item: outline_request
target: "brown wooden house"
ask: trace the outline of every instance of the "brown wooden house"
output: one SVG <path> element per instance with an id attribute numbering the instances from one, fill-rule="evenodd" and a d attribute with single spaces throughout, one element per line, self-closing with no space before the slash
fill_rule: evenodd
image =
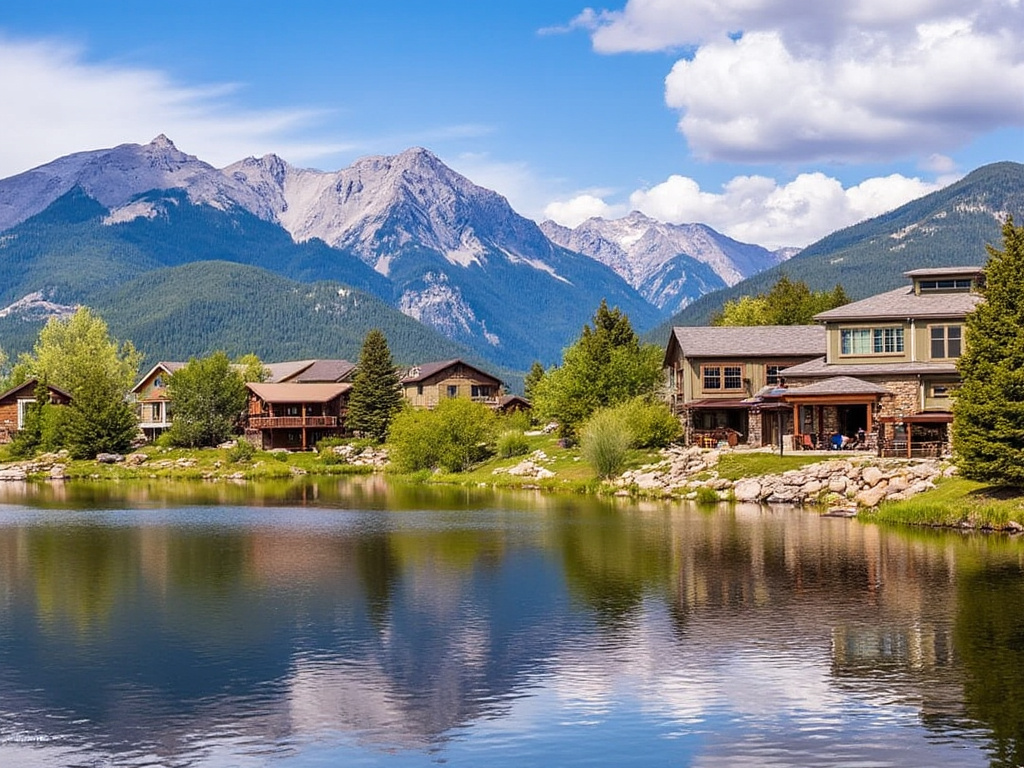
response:
<path id="1" fill-rule="evenodd" d="M 281 448 L 292 450 L 309 450 L 324 438 L 344 435 L 349 391 L 353 385 L 344 383 L 248 383 L 249 395 L 246 438 L 266 450 Z"/>
<path id="2" fill-rule="evenodd" d="M 38 379 L 32 378 L 22 384 L 12 388 L 0 395 L 0 443 L 5 443 L 10 441 L 14 434 L 24 428 L 30 405 L 36 402 L 36 391 Z M 48 385 L 50 403 L 60 405 L 68 405 L 71 401 L 70 394 L 61 389 L 54 386 Z"/>
<path id="3" fill-rule="evenodd" d="M 404 396 L 412 406 L 422 408 L 435 408 L 443 399 L 462 398 L 471 399 L 494 408 L 499 408 L 504 392 L 501 380 L 459 359 L 426 363 L 411 369 L 401 381 Z"/>

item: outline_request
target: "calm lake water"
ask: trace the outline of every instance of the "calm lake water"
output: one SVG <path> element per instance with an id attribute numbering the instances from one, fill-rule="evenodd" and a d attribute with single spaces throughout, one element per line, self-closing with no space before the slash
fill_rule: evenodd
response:
<path id="1" fill-rule="evenodd" d="M 1024 541 L 991 535 L 893 530 L 781 508 L 713 507 L 387 485 L 373 477 L 259 486 L 166 483 L 29 486 L 0 483 L 0 765 L 5 766 L 578 766 L 1019 766 L 1024 759 Z"/>

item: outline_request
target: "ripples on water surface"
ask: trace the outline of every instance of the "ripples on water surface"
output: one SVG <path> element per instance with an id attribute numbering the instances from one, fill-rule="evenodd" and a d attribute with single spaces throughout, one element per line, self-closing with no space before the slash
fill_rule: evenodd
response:
<path id="1" fill-rule="evenodd" d="M 1014 766 L 1024 763 L 1024 592 L 1018 541 L 996 537 L 893 531 L 798 511 L 696 507 L 387 486 L 375 478 L 276 487 L 182 486 L 174 497 L 165 485 L 3 489 L 0 501 L 0 765 L 5 766 L 653 766 Z"/>

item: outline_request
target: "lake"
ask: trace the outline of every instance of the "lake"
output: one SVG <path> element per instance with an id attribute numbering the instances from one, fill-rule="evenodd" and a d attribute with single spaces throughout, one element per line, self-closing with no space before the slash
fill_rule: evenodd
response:
<path id="1" fill-rule="evenodd" d="M 1024 541 L 999 535 L 884 528 L 782 507 L 711 506 L 391 484 L 376 476 L 269 484 L 191 483 L 0 484 L 0 766 L 343 766 L 1019 766 L 1024 760 Z"/>

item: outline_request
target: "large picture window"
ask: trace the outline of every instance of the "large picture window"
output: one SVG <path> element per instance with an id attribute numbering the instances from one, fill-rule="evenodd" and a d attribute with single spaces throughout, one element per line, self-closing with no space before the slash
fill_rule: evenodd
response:
<path id="1" fill-rule="evenodd" d="M 704 365 L 702 369 L 702 387 L 704 391 L 736 391 L 743 390 L 743 365 Z"/>
<path id="2" fill-rule="evenodd" d="M 896 354 L 904 352 L 904 330 L 902 326 L 881 328 L 870 328 L 840 329 L 840 354 L 847 355 Z"/>
<path id="3" fill-rule="evenodd" d="M 962 345 L 962 325 L 949 325 L 947 326 L 934 326 L 930 327 L 931 359 L 952 359 L 961 357 Z"/>

